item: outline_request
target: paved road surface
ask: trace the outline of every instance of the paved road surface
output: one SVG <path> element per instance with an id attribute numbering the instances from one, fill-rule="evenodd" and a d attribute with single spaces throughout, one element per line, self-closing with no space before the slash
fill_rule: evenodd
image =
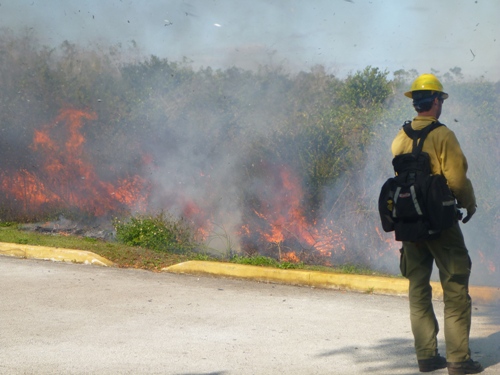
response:
<path id="1" fill-rule="evenodd" d="M 0 374 L 87 374 L 258 375 L 291 374 L 303 375 L 324 374 L 417 374 L 408 317 L 407 298 L 364 294 L 209 277 L 202 277 L 13 258 L 0 256 Z M 471 341 L 474 356 L 487 366 L 485 374 L 500 374 L 500 310 L 498 306 L 475 305 Z M 436 310 L 442 325 L 442 303 L 436 303 Z M 447 374 L 446 369 L 434 374 Z"/>

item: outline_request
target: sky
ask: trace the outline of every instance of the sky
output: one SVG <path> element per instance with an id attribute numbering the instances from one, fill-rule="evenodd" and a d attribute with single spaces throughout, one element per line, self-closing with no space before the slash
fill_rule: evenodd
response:
<path id="1" fill-rule="evenodd" d="M 66 40 L 87 46 L 99 43 L 120 44 L 124 49 L 135 45 L 145 57 L 153 55 L 173 61 L 180 61 L 185 58 L 196 67 L 256 69 L 259 65 L 281 66 L 289 72 L 308 71 L 315 65 L 323 65 L 328 73 L 344 76 L 370 66 L 391 72 L 414 69 L 421 73 L 436 71 L 443 74 L 458 66 L 466 78 L 483 78 L 495 81 L 500 80 L 500 24 L 500 1 L 494 0 L 161 0 L 0 0 L 0 27 L 14 31 L 27 30 L 34 33 L 44 45 L 56 47 Z"/>

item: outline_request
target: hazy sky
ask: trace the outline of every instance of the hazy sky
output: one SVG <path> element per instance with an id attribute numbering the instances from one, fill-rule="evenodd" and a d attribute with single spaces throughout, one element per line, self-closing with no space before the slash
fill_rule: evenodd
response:
<path id="1" fill-rule="evenodd" d="M 0 26 L 12 29 L 31 28 L 45 44 L 58 45 L 65 40 L 77 43 L 93 43 L 98 40 L 128 47 L 133 39 L 145 55 L 153 54 L 174 61 L 187 57 L 197 66 L 253 68 L 259 64 L 283 65 L 291 71 L 307 70 L 316 64 L 323 64 L 328 72 L 341 75 L 361 69 L 369 65 L 392 71 L 400 69 L 415 69 L 421 73 L 435 69 L 443 73 L 456 66 L 460 67 L 465 76 L 484 77 L 493 80 L 500 80 L 500 1 L 496 0 L 0 0 Z"/>

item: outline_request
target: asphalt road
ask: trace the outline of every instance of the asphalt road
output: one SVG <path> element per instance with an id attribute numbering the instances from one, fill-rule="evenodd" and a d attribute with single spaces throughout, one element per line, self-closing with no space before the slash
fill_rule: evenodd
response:
<path id="1" fill-rule="evenodd" d="M 0 374 L 172 374 L 179 375 L 370 374 L 418 374 L 409 323 L 407 298 L 375 295 L 305 287 L 270 284 L 224 278 L 183 275 L 15 258 L 0 256 Z M 472 355 L 487 367 L 485 374 L 500 374 L 500 307 L 475 304 L 471 340 Z M 436 302 L 436 311 L 442 326 L 442 302 Z M 445 342 L 440 333 L 440 346 Z M 435 374 L 447 374 L 445 369 Z"/>

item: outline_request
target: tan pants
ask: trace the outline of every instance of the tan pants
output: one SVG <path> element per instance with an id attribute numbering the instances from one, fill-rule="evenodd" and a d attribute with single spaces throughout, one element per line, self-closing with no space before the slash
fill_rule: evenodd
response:
<path id="1" fill-rule="evenodd" d="M 431 276 L 434 259 L 439 270 L 439 274 L 444 296 L 444 316 L 446 355 L 448 362 L 461 362 L 470 359 L 469 338 L 471 322 L 471 301 L 468 291 L 468 286 L 471 267 L 471 262 L 458 222 L 452 227 L 442 232 L 440 238 L 433 240 L 416 243 L 404 242 L 402 251 L 400 268 L 403 276 L 409 279 L 410 320 L 415 341 L 415 349 L 418 360 L 431 358 L 437 354 L 437 335 L 439 328 L 434 312 L 432 302 L 432 289 L 429 283 Z"/>

